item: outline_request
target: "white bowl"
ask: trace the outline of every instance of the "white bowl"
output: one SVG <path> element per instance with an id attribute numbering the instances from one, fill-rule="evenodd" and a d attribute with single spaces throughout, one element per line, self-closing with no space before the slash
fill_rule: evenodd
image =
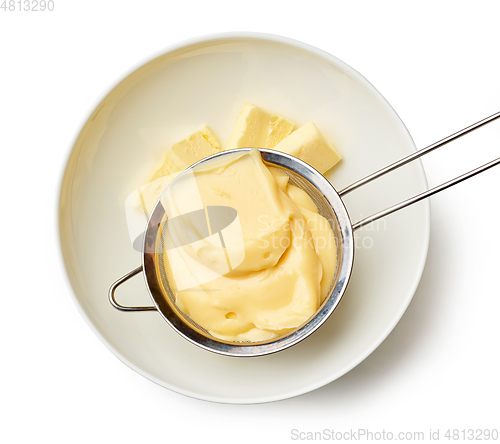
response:
<path id="1" fill-rule="evenodd" d="M 429 236 L 429 203 L 422 202 L 357 231 L 354 271 L 344 299 L 326 324 L 305 341 L 283 352 L 259 358 L 231 358 L 214 354 L 198 348 L 177 335 L 156 312 L 124 313 L 116 311 L 108 302 L 107 290 L 114 280 L 141 264 L 140 253 L 132 249 L 125 214 L 125 199 L 140 183 L 166 147 L 208 124 L 225 147 L 242 103 L 251 102 L 287 116 L 298 124 L 313 121 L 345 158 L 327 177 L 338 189 L 414 151 L 413 140 L 394 110 L 365 78 L 335 57 L 305 44 L 282 37 L 248 33 L 232 33 L 199 38 L 170 47 L 135 66 L 100 98 L 85 120 L 72 146 L 61 182 L 59 206 L 59 233 L 61 257 L 77 306 L 95 333 L 117 357 L 139 373 L 165 387 L 201 399 L 232 403 L 256 403 L 288 398 L 321 387 L 346 373 L 372 352 L 388 335 L 404 313 L 417 287 L 426 259 Z M 399 170 L 350 194 L 344 200 L 354 221 L 428 188 L 420 160 Z M 148 305 L 150 301 L 142 278 L 135 278 L 121 288 L 117 298 L 126 305 Z"/>

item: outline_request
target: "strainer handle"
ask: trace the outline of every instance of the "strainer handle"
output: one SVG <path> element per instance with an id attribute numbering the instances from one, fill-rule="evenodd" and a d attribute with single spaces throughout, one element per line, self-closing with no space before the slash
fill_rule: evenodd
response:
<path id="1" fill-rule="evenodd" d="M 127 274 L 122 277 L 113 283 L 110 288 L 108 294 L 109 300 L 113 307 L 121 311 L 132 311 L 136 312 L 141 311 L 155 311 L 158 309 L 154 306 L 129 307 L 121 305 L 116 301 L 115 296 L 115 291 L 120 285 L 136 275 L 143 271 L 143 266 L 141 265 Z"/>
<path id="2" fill-rule="evenodd" d="M 500 118 L 500 112 L 496 113 L 469 126 L 443 139 L 404 158 L 360 180 L 341 190 L 338 194 L 342 197 L 352 191 L 404 165 L 473 131 L 499 118 Z M 447 182 L 415 196 L 400 203 L 359 221 L 352 225 L 354 231 L 377 220 L 412 204 L 422 200 L 478 174 L 496 165 L 500 164 L 500 157 L 486 164 Z"/>

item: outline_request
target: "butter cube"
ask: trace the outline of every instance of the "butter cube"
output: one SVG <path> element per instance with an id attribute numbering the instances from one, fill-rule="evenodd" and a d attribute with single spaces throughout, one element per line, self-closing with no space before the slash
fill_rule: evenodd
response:
<path id="1" fill-rule="evenodd" d="M 245 104 L 242 109 L 238 118 L 229 142 L 229 149 L 250 147 L 255 148 L 273 148 L 293 131 L 295 125 L 285 118 L 279 115 L 268 112 L 252 104 Z"/>
<path id="2" fill-rule="evenodd" d="M 148 175 L 144 183 L 145 184 L 147 184 L 163 177 L 168 176 L 174 172 L 166 163 L 165 165 L 165 159 L 161 159 L 163 160 L 158 161 L 152 169 L 150 173 Z"/>
<path id="3" fill-rule="evenodd" d="M 168 149 L 164 155 L 163 159 L 157 162 L 149 174 L 144 184 L 139 190 L 143 209 L 149 215 L 156 202 L 166 188 L 179 173 L 193 164 L 206 157 L 222 150 L 219 142 L 209 128 L 206 126 L 185 139 L 175 144 Z"/>
<path id="4" fill-rule="evenodd" d="M 295 131 L 274 147 L 274 149 L 294 156 L 306 162 L 321 173 L 325 173 L 342 159 L 341 155 L 337 151 L 330 142 L 325 139 L 313 122 L 309 122 L 304 125 Z"/>
<path id="5" fill-rule="evenodd" d="M 139 190 L 139 194 L 141 199 L 141 204 L 145 212 L 150 215 L 156 203 L 165 190 L 168 186 L 179 173 L 180 172 L 176 172 L 156 179 L 143 185 Z"/>
<path id="6" fill-rule="evenodd" d="M 172 172 L 181 171 L 206 157 L 221 151 L 221 147 L 218 141 L 209 128 L 205 125 L 201 130 L 197 131 L 185 139 L 173 145 L 165 154 L 165 163 Z"/>

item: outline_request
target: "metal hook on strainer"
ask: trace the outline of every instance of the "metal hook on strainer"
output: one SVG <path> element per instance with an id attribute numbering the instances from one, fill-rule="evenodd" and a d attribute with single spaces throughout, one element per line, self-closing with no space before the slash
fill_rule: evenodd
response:
<path id="1" fill-rule="evenodd" d="M 167 222 L 168 217 L 163 206 L 157 203 L 150 216 L 144 238 L 142 265 L 114 282 L 109 289 L 109 300 L 116 309 L 123 311 L 158 311 L 172 328 L 189 341 L 207 350 L 229 356 L 261 356 L 283 350 L 303 340 L 320 327 L 334 311 L 346 290 L 351 274 L 354 256 L 354 231 L 374 221 L 424 199 L 480 173 L 500 163 L 500 157 L 480 167 L 357 222 L 352 225 L 345 206 L 342 200 L 343 196 L 376 179 L 499 118 L 500 111 L 470 126 L 408 156 L 366 177 L 337 192 L 325 177 L 303 161 L 284 153 L 266 149 L 259 149 L 264 163 L 269 166 L 277 168 L 289 176 L 289 182 L 303 189 L 312 199 L 316 205 L 320 214 L 328 220 L 332 228 L 337 246 L 337 260 L 335 276 L 332 282 L 329 293 L 315 314 L 299 327 L 283 336 L 266 341 L 256 342 L 238 342 L 219 339 L 197 324 L 177 307 L 174 295 L 170 287 L 163 262 L 163 254 L 157 254 L 162 240 L 162 229 Z M 115 298 L 115 291 L 123 283 L 144 270 L 146 285 L 155 306 L 127 307 L 119 304 Z M 179 177 L 208 160 L 237 152 L 248 152 L 254 148 L 240 148 L 242 149 L 224 151 L 204 159 L 185 170 Z"/>

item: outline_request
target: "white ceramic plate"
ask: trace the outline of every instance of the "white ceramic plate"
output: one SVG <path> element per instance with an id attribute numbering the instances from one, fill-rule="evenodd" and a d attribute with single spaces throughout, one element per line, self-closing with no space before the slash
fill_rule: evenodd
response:
<path id="1" fill-rule="evenodd" d="M 233 358 L 216 355 L 190 344 L 171 329 L 157 312 L 125 313 L 113 309 L 106 298 L 111 282 L 141 264 L 140 254 L 132 249 L 127 228 L 124 203 L 128 195 L 137 188 L 166 147 L 208 124 L 225 147 L 240 108 L 247 101 L 288 116 L 299 125 L 312 120 L 341 152 L 345 159 L 328 176 L 337 190 L 415 150 L 411 137 L 395 112 L 380 94 L 358 73 L 335 57 L 302 43 L 269 35 L 239 33 L 205 37 L 171 47 L 135 67 L 100 99 L 85 121 L 72 147 L 61 184 L 59 214 L 59 228 L 62 258 L 77 304 L 93 330 L 116 356 L 139 373 L 165 387 L 201 399 L 232 403 L 253 403 L 284 399 L 311 391 L 340 377 L 368 356 L 388 335 L 402 316 L 416 289 L 425 263 L 429 236 L 429 204 L 421 202 L 357 232 L 354 270 L 348 290 L 334 314 L 320 330 L 301 343 L 283 352 L 260 358 Z M 418 161 L 347 196 L 345 202 L 354 221 L 426 189 L 426 179 L 421 165 Z M 138 305 L 150 303 L 143 279 L 138 276 L 119 289 L 118 299 L 125 304 Z"/>

